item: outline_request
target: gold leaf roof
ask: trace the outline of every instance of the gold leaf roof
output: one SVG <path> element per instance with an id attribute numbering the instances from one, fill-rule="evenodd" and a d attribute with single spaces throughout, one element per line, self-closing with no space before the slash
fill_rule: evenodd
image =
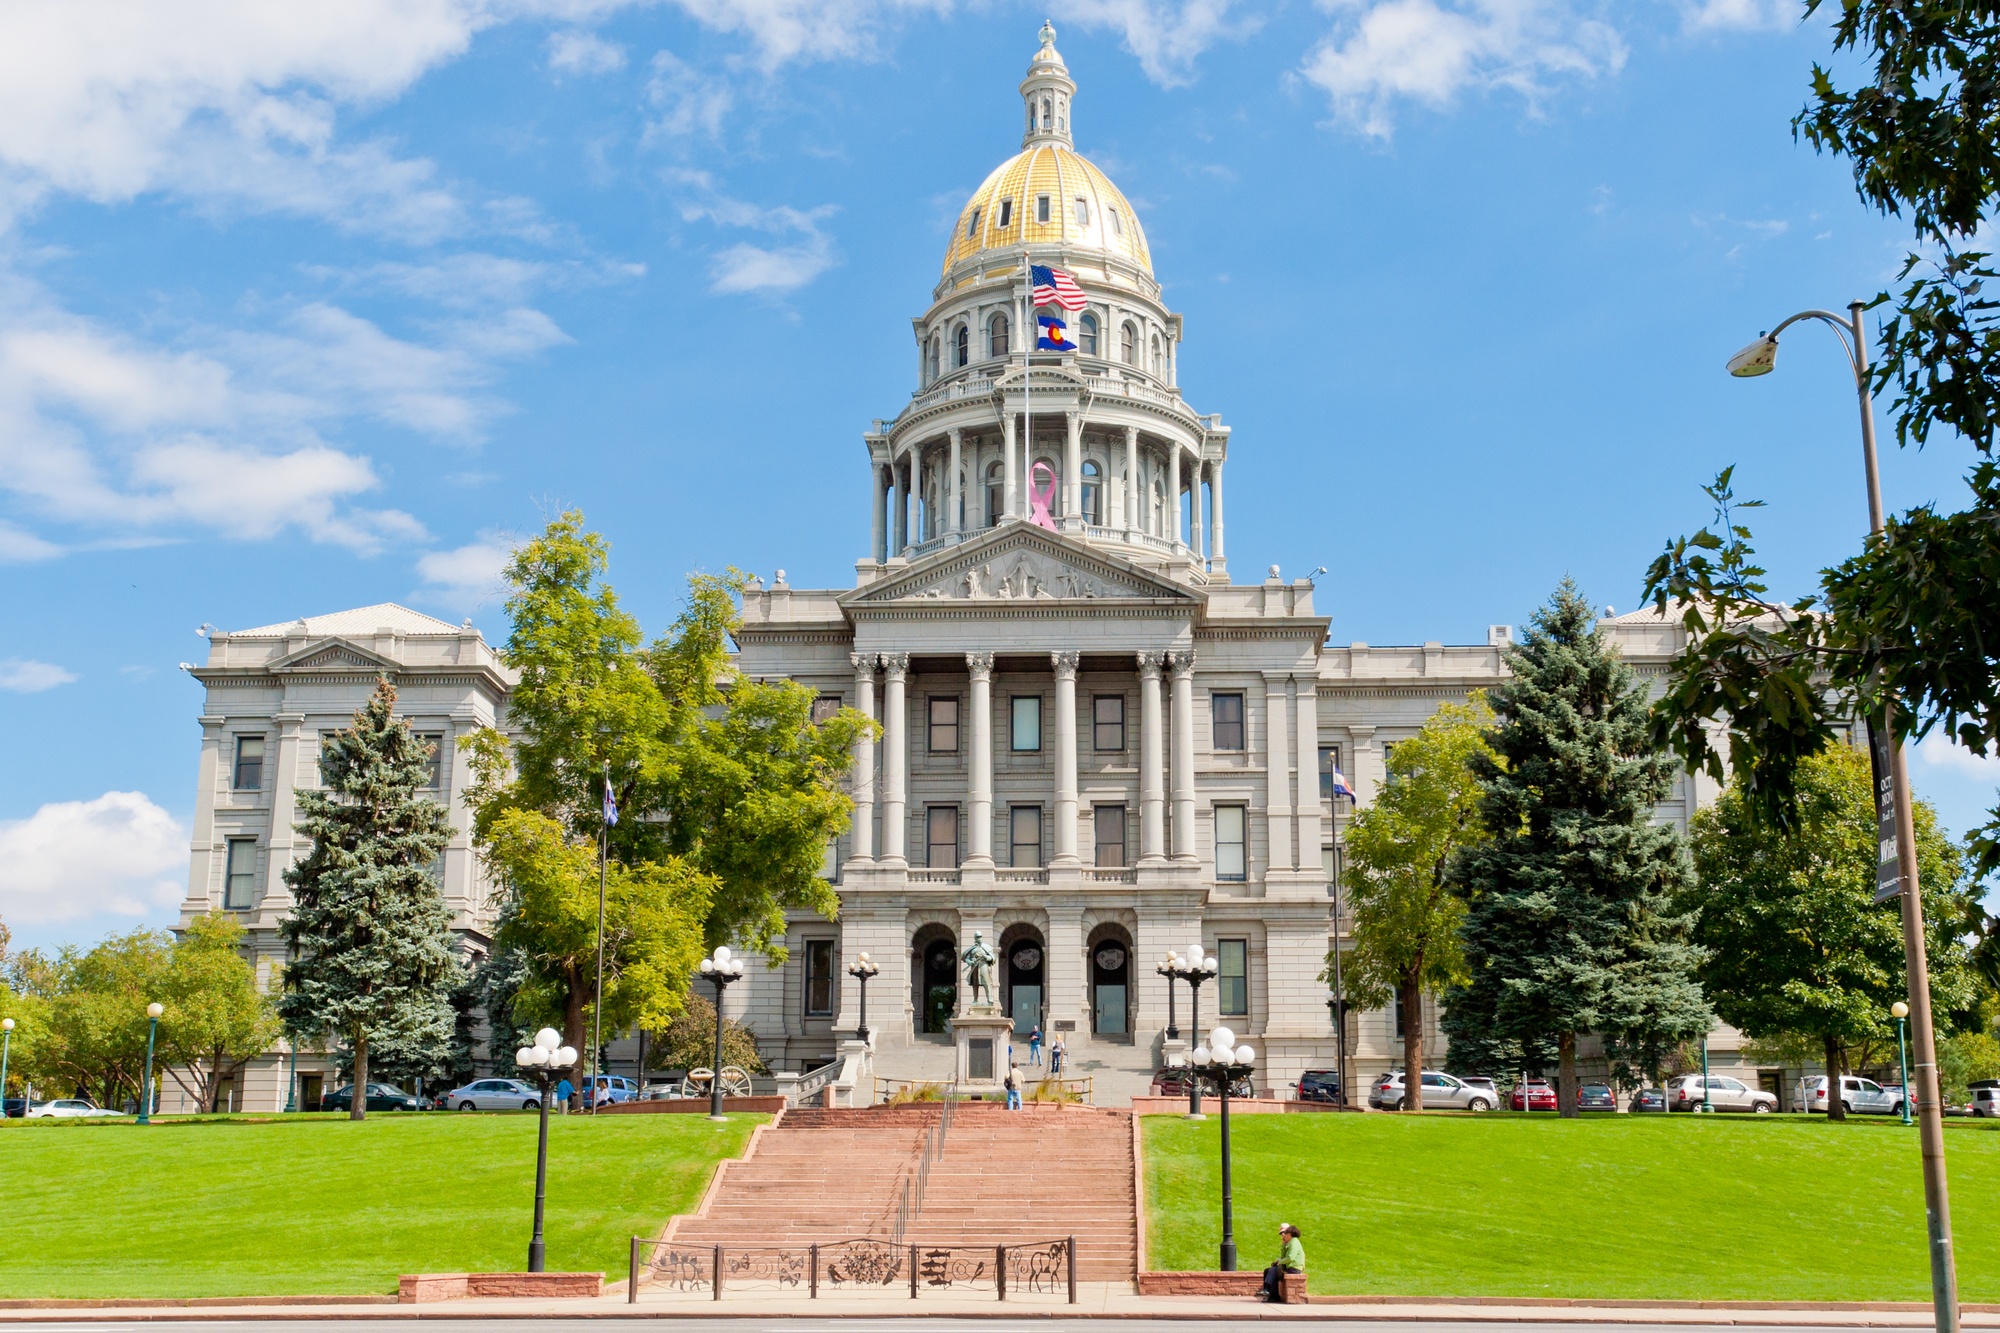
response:
<path id="1" fill-rule="evenodd" d="M 995 169 L 962 208 L 944 259 L 944 272 L 984 251 L 1007 249 L 1021 244 L 1093 248 L 1130 260 L 1151 276 L 1150 255 L 1140 223 L 1126 198 L 1099 168 L 1072 150 L 1057 144 L 1043 144 L 1024 150 Z M 1036 201 L 1045 194 L 1050 200 L 1050 221 L 1038 223 Z M 1078 223 L 1077 199 L 1087 202 L 1087 222 Z M 1002 200 L 1012 200 L 1006 227 L 1001 227 Z"/>

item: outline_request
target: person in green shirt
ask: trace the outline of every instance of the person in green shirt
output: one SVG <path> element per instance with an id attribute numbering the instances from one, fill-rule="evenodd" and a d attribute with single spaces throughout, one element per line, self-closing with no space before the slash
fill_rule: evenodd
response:
<path id="1" fill-rule="evenodd" d="M 1264 1301 L 1283 1303 L 1282 1286 L 1286 1273 L 1303 1273 L 1305 1266 L 1305 1256 L 1298 1228 L 1288 1223 L 1280 1225 L 1281 1250 L 1277 1260 L 1265 1270 L 1263 1290 L 1259 1298 Z"/>

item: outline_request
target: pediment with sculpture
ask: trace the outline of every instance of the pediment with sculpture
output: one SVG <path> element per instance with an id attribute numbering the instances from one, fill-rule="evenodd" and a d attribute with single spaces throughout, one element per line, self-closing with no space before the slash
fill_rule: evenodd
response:
<path id="1" fill-rule="evenodd" d="M 912 568 L 851 595 L 848 603 L 868 605 L 910 601 L 1014 602 L 1133 600 L 1200 601 L 1199 594 L 1158 575 L 1102 556 L 1081 545 L 1022 524 L 930 557 Z"/>

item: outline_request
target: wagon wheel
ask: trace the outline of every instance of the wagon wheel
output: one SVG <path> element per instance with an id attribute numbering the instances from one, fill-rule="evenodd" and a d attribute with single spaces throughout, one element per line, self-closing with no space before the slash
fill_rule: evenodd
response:
<path id="1" fill-rule="evenodd" d="M 688 1071 L 680 1086 L 679 1095 L 685 1098 L 697 1098 L 709 1096 L 709 1082 L 714 1076 L 713 1071 L 706 1067 L 697 1067 Z"/>
<path id="2" fill-rule="evenodd" d="M 742 1067 L 732 1066 L 725 1066 L 721 1072 L 723 1094 L 727 1097 L 734 1096 L 751 1096 L 753 1088 L 750 1075 Z"/>

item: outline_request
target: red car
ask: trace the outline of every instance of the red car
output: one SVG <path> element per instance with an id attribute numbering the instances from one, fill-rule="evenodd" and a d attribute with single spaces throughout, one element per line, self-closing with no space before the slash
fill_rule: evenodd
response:
<path id="1" fill-rule="evenodd" d="M 1530 1079 L 1526 1083 L 1528 1106 L 1524 1107 L 1522 1086 L 1517 1084 L 1511 1095 L 1510 1108 L 1517 1111 L 1525 1109 L 1533 1111 L 1556 1111 L 1558 1107 L 1558 1097 L 1555 1089 L 1544 1080 Z"/>

